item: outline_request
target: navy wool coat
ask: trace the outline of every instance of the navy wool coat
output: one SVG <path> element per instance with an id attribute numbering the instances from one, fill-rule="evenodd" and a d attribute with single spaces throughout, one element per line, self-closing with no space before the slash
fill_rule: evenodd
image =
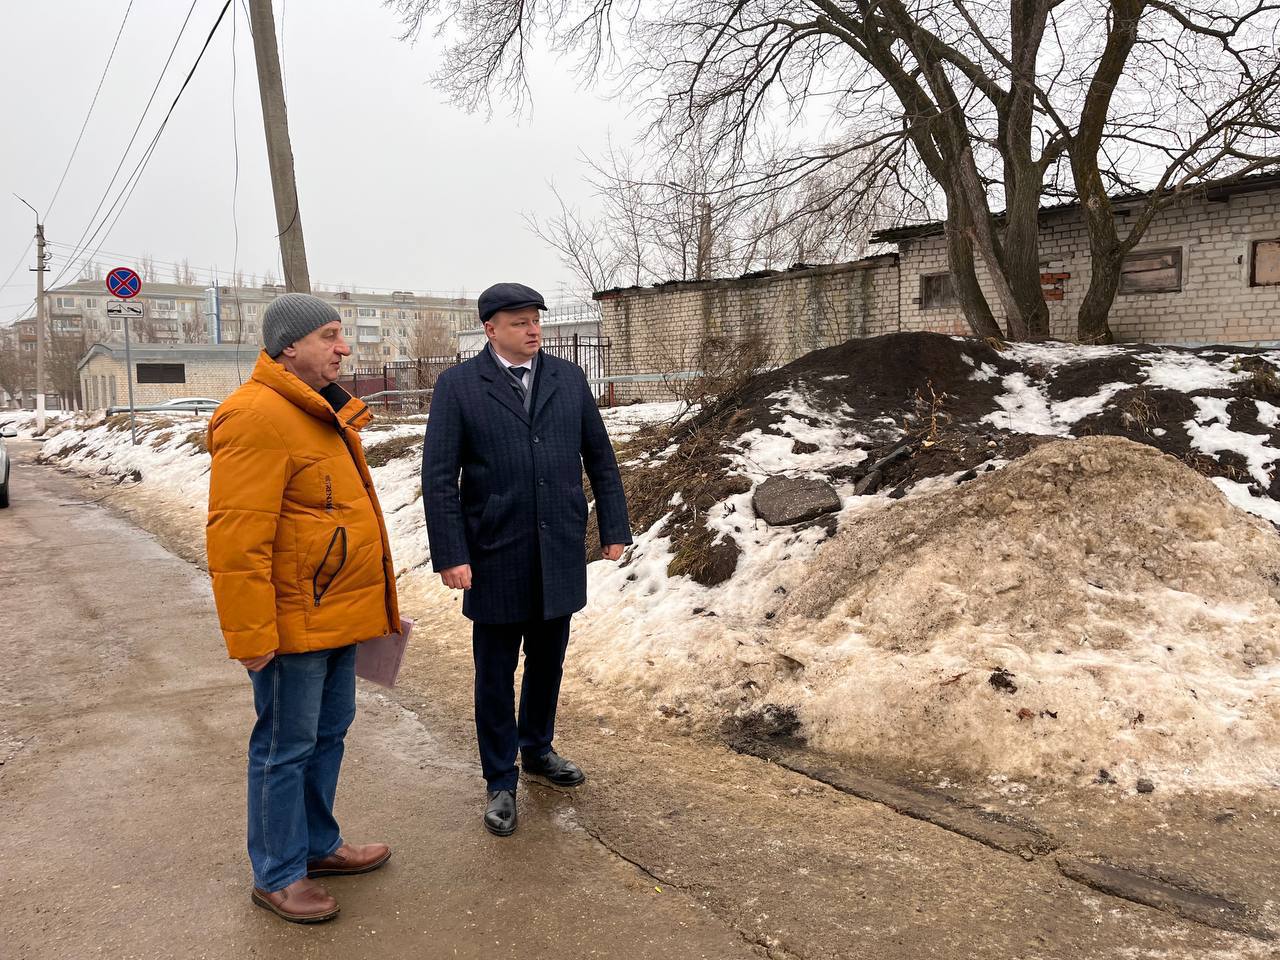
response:
<path id="1" fill-rule="evenodd" d="M 423 497 L 433 570 L 438 571 L 469 563 L 473 586 L 464 595 L 463 614 L 479 623 L 513 623 L 566 616 L 583 608 L 586 601 L 585 533 L 588 510 L 582 483 L 583 467 L 591 483 L 602 545 L 632 543 L 624 494 L 613 450 L 585 376 L 577 365 L 542 352 L 538 355 L 531 411 L 527 414 L 510 378 L 486 348 L 477 356 L 441 374 L 432 397 L 423 453 Z"/>

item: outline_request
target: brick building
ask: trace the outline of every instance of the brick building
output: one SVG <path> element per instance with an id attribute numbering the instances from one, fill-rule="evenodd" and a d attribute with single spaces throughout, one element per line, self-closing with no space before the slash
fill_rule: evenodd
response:
<path id="1" fill-rule="evenodd" d="M 750 340 L 758 344 L 767 363 L 779 365 L 809 351 L 859 337 L 896 331 L 897 257 L 889 255 L 843 264 L 799 268 L 736 279 L 678 282 L 647 288 L 633 288 L 596 293 L 601 309 L 601 331 L 610 343 L 610 371 L 613 376 L 678 374 L 698 370 L 709 344 L 735 344 Z M 616 398 L 669 399 L 669 390 L 661 383 L 618 385 Z"/>
<path id="2" fill-rule="evenodd" d="M 770 363 L 781 364 L 812 350 L 853 338 L 906 330 L 966 334 L 970 331 L 955 301 L 947 271 L 942 225 L 934 223 L 875 233 L 873 241 L 897 245 L 898 252 L 851 263 L 768 272 L 731 280 L 693 281 L 599 292 L 602 334 L 610 340 L 612 375 L 658 375 L 693 369 L 704 343 L 716 338 L 728 342 L 759 341 Z M 1213 342 L 1252 344 L 1280 342 L 1280 174 L 1270 172 L 1232 184 L 1205 187 L 1157 215 L 1139 247 L 1128 258 L 1109 319 L 1117 340 L 1193 344 Z M 1041 255 L 1052 337 L 1074 339 L 1077 311 L 1087 288 L 1090 265 L 1087 237 L 1077 204 L 1042 210 Z M 618 386 L 618 398 L 659 398 L 668 392 L 660 383 Z M 979 277 L 991 303 L 998 303 L 979 263 Z M 1115 206 L 1121 221 L 1132 214 L 1121 201 Z"/>
<path id="3" fill-rule="evenodd" d="M 1157 214 L 1135 251 L 1124 262 L 1120 286 L 1109 315 L 1110 328 L 1118 341 L 1189 343 L 1259 343 L 1280 339 L 1280 174 L 1264 174 L 1235 183 L 1206 187 Z M 875 233 L 871 240 L 898 245 L 902 292 L 899 305 L 901 329 L 969 333 L 951 289 L 940 222 Z M 1090 270 L 1088 237 L 1078 203 L 1044 209 L 1041 213 L 1040 253 L 1053 338 L 1073 340 L 1078 310 L 1087 290 Z M 1115 203 L 1119 232 L 1123 236 L 1134 213 L 1120 197 Z M 980 259 L 977 276 L 992 306 L 999 304 Z"/>
<path id="4" fill-rule="evenodd" d="M 134 401 L 139 406 L 156 405 L 175 398 L 197 396 L 221 401 L 250 376 L 260 348 L 255 346 L 228 344 L 132 344 L 129 351 L 134 370 Z M 127 404 L 126 355 L 123 343 L 94 343 L 79 363 L 80 383 L 84 406 L 91 410 Z"/>

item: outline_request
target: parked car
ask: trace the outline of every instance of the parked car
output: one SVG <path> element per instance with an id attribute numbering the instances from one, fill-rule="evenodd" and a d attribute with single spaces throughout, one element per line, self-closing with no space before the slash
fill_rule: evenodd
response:
<path id="1" fill-rule="evenodd" d="M 0 508 L 6 508 L 9 504 L 10 459 L 5 444 L 5 438 L 17 437 L 17 428 L 11 425 L 0 426 Z"/>

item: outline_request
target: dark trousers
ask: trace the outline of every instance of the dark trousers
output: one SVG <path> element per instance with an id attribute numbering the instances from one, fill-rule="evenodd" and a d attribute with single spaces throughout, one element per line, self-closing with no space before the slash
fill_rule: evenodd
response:
<path id="1" fill-rule="evenodd" d="M 518 780 L 516 761 L 517 749 L 526 760 L 540 757 L 551 751 L 562 670 L 570 629 L 570 616 L 550 620 L 508 624 L 473 624 L 473 653 L 475 665 L 475 716 L 482 771 L 490 791 L 515 790 Z M 522 641 L 526 657 L 517 719 L 514 706 L 514 677 Z"/>

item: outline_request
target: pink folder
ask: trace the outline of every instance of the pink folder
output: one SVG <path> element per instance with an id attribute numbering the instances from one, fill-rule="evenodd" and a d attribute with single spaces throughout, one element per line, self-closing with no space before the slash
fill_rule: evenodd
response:
<path id="1" fill-rule="evenodd" d="M 394 687 L 403 661 L 404 655 L 414 624 L 412 619 L 401 617 L 401 632 L 388 634 L 360 642 L 357 646 L 356 661 L 356 676 L 389 688 Z"/>

